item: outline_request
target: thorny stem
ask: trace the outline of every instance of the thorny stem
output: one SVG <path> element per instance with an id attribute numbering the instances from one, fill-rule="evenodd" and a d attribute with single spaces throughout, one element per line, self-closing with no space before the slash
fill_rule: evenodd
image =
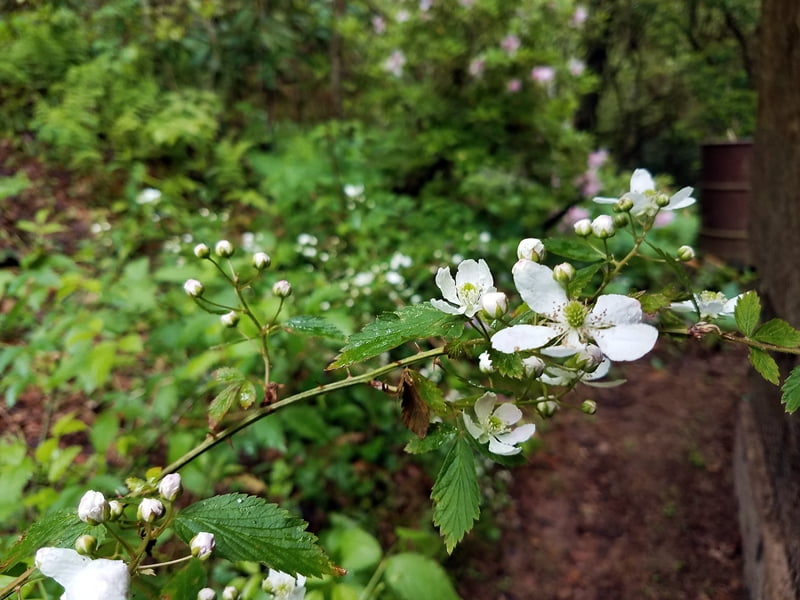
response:
<path id="1" fill-rule="evenodd" d="M 213 447 L 268 415 L 280 409 L 305 399 L 311 398 L 340 389 L 344 389 L 368 382 L 396 369 L 427 360 L 445 353 L 444 346 L 427 351 L 418 353 L 410 357 L 396 361 L 358 376 L 352 376 L 345 379 L 316 387 L 293 395 L 268 405 L 260 407 L 235 424 L 209 437 L 177 460 L 163 469 L 161 473 L 161 478 L 180 469 Z"/>

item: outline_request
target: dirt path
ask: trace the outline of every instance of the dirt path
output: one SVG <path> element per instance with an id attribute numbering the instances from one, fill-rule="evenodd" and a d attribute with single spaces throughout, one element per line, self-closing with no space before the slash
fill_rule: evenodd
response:
<path id="1" fill-rule="evenodd" d="M 651 359 L 623 367 L 622 374 L 629 382 L 619 388 L 583 391 L 599 403 L 595 417 L 563 413 L 540 430 L 544 448 L 530 457 L 529 464 L 514 472 L 510 491 L 514 501 L 498 520 L 503 538 L 494 544 L 470 538 L 453 560 L 459 567 L 459 587 L 464 599 L 496 600 L 551 599 L 588 600 L 643 599 L 737 600 L 744 598 L 736 502 L 733 494 L 732 455 L 736 406 L 748 389 L 746 355 L 728 348 L 721 352 L 694 340 L 661 346 Z"/>

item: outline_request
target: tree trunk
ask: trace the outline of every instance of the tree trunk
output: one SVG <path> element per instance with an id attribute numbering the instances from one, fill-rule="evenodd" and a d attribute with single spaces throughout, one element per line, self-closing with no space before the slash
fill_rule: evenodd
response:
<path id="1" fill-rule="evenodd" d="M 760 288 L 766 318 L 777 315 L 796 326 L 800 325 L 800 111 L 800 2 L 796 0 L 762 0 L 758 92 L 759 96 L 753 170 L 753 198 L 751 210 L 750 235 L 754 260 L 760 279 Z M 800 415 L 789 416 L 782 409 L 778 389 L 754 377 L 750 401 L 743 403 L 737 442 L 737 490 L 739 494 L 746 577 L 752 599 L 800 599 Z M 785 359 L 781 365 L 784 378 L 794 363 Z"/>

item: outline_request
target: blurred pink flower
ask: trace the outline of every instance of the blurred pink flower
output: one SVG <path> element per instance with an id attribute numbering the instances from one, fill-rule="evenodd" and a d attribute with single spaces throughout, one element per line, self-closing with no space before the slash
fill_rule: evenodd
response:
<path id="1" fill-rule="evenodd" d="M 485 66 L 485 60 L 480 58 L 476 58 L 471 61 L 469 65 L 469 72 L 472 76 L 477 78 L 482 76 Z"/>
<path id="2" fill-rule="evenodd" d="M 522 86 L 521 81 L 515 78 L 508 81 L 506 88 L 508 92 L 513 93 L 519 92 Z"/>
<path id="3" fill-rule="evenodd" d="M 404 54 L 399 50 L 395 50 L 384 63 L 384 68 L 396 77 L 401 77 L 406 60 Z"/>
<path id="4" fill-rule="evenodd" d="M 602 185 L 598 177 L 595 169 L 591 168 L 577 178 L 576 183 L 580 189 L 582 196 L 589 198 L 593 198 L 602 189 Z"/>
<path id="5" fill-rule="evenodd" d="M 426 12 L 431 8 L 433 4 L 433 0 L 420 0 L 419 7 L 421 11 Z"/>
<path id="6" fill-rule="evenodd" d="M 474 4 L 474 0 L 460 0 L 461 7 L 462 6 L 466 8 L 470 8 Z"/>
<path id="7" fill-rule="evenodd" d="M 519 48 L 521 44 L 520 39 L 516 35 L 510 34 L 503 38 L 501 42 L 501 46 L 509 55 L 513 55 Z"/>
<path id="8" fill-rule="evenodd" d="M 399 23 L 403 23 L 409 20 L 410 16 L 409 12 L 405 10 L 400 10 L 396 15 L 396 21 Z"/>
<path id="9" fill-rule="evenodd" d="M 584 73 L 585 67 L 585 63 L 579 59 L 575 58 L 571 58 L 568 63 L 568 69 L 571 74 L 575 76 L 579 76 Z"/>
<path id="10" fill-rule="evenodd" d="M 555 75 L 555 71 L 552 67 L 548 66 L 537 66 L 532 69 L 531 74 L 531 79 L 540 83 L 549 83 L 554 79 Z"/>
<path id="11" fill-rule="evenodd" d="M 373 28 L 374 32 L 379 35 L 384 33 L 386 29 L 386 24 L 384 20 L 381 16 L 377 15 L 373 16 L 371 21 Z"/>
<path id="12" fill-rule="evenodd" d="M 576 27 L 582 26 L 586 21 L 588 17 L 588 11 L 584 6 L 580 5 L 576 7 L 571 20 L 571 24 Z"/>
<path id="13" fill-rule="evenodd" d="M 596 169 L 601 167 L 607 162 L 608 158 L 608 153 L 605 149 L 601 149 L 590 153 L 587 160 L 588 166 L 591 169 Z"/>

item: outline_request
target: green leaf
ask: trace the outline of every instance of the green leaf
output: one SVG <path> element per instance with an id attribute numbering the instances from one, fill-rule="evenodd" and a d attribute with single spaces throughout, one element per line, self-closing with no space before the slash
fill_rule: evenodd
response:
<path id="1" fill-rule="evenodd" d="M 259 498 L 242 494 L 228 494 L 199 501 L 182 510 L 175 519 L 174 528 L 178 536 L 187 543 L 201 530 L 215 535 L 215 554 L 230 561 L 251 561 L 264 563 L 270 567 L 281 571 L 319 577 L 325 574 L 333 574 L 337 571 L 317 543 L 316 537 L 306 531 L 307 523 L 274 504 L 270 504 Z"/>
<path id="2" fill-rule="evenodd" d="M 19 194 L 27 189 L 31 186 L 31 182 L 25 173 L 19 173 L 15 175 L 6 177 L 0 177 L 0 200 Z"/>
<path id="3" fill-rule="evenodd" d="M 581 242 L 567 239 L 556 238 L 543 240 L 547 252 L 573 260 L 588 262 L 592 262 L 597 261 L 600 255 L 585 242 Z"/>
<path id="4" fill-rule="evenodd" d="M 197 595 L 197 591 L 206 585 L 207 576 L 202 562 L 198 560 L 192 560 L 183 568 L 174 573 L 160 591 L 158 595 L 159 600 L 196 600 Z"/>
<path id="5" fill-rule="evenodd" d="M 441 311 L 428 302 L 407 307 L 392 313 L 385 313 L 356 333 L 349 337 L 347 343 L 337 358 L 327 369 L 333 369 L 351 365 L 378 355 L 412 340 L 439 337 L 449 338 L 460 336 L 464 325 L 464 317 L 459 315 L 449 315 Z"/>
<path id="6" fill-rule="evenodd" d="M 233 384 L 226 387 L 214 397 L 208 409 L 208 418 L 209 424 L 213 429 L 234 406 L 238 399 L 241 388 L 241 384 Z"/>
<path id="7" fill-rule="evenodd" d="M 216 382 L 229 384 L 238 383 L 245 380 L 245 376 L 241 372 L 236 369 L 227 367 L 224 367 L 217 370 L 213 373 L 213 377 Z"/>
<path id="8" fill-rule="evenodd" d="M 753 339 L 765 343 L 788 348 L 794 348 L 800 346 L 800 332 L 785 321 L 776 318 L 769 321 L 760 326 L 752 336 Z"/>
<path id="9" fill-rule="evenodd" d="M 426 437 L 422 439 L 416 438 L 409 441 L 405 447 L 405 451 L 411 454 L 423 454 L 437 449 L 451 442 L 456 434 L 457 429 L 451 425 L 447 425 L 443 423 L 437 423 L 431 426 Z"/>
<path id="10" fill-rule="evenodd" d="M 340 565 L 349 572 L 375 568 L 383 556 L 383 552 L 379 541 L 373 536 L 359 527 L 350 526 L 348 527 L 335 527 L 325 539 L 325 544 L 331 554 Z"/>
<path id="11" fill-rule="evenodd" d="M 519 353 L 508 354 L 493 350 L 489 350 L 490 358 L 492 362 L 492 366 L 496 372 L 502 376 L 511 378 L 520 379 L 524 376 L 525 372 L 521 357 Z"/>
<path id="12" fill-rule="evenodd" d="M 434 506 L 433 521 L 444 538 L 447 550 L 450 554 L 455 546 L 472 527 L 480 512 L 480 498 L 473 454 L 468 442 L 459 436 L 445 459 L 439 472 L 431 494 Z"/>
<path id="13" fill-rule="evenodd" d="M 755 291 L 748 291 L 740 297 L 735 307 L 734 314 L 737 326 L 744 335 L 749 337 L 753 334 L 760 319 L 761 308 L 759 296 Z"/>
<path id="14" fill-rule="evenodd" d="M 766 380 L 775 385 L 779 385 L 780 379 L 779 369 L 777 364 L 773 358 L 765 351 L 758 348 L 750 348 L 749 354 L 749 358 L 752 365 L 761 376 Z"/>
<path id="15" fill-rule="evenodd" d="M 256 388 L 254 384 L 246 379 L 238 370 L 230 368 L 221 368 L 214 373 L 214 379 L 218 382 L 229 384 L 212 400 L 208 410 L 209 425 L 214 428 L 236 404 L 246 410 L 256 402 Z"/>
<path id="16" fill-rule="evenodd" d="M 283 325 L 285 328 L 297 333 L 313 336 L 325 337 L 337 339 L 344 339 L 345 335 L 338 327 L 326 319 L 318 316 L 298 316 L 288 319 Z"/>
<path id="17" fill-rule="evenodd" d="M 577 297 L 582 291 L 591 281 L 595 274 L 598 272 L 602 265 L 602 263 L 597 263 L 577 270 L 574 279 L 569 284 L 568 290 L 569 292 L 569 297 Z"/>
<path id="18" fill-rule="evenodd" d="M 785 381 L 782 387 L 782 402 L 785 406 L 786 411 L 789 413 L 794 413 L 800 406 L 800 367 L 795 367 Z"/>
<path id="19" fill-rule="evenodd" d="M 35 552 L 42 547 L 72 547 L 79 536 L 89 532 L 96 535 L 97 531 L 95 527 L 81 521 L 77 518 L 77 511 L 73 509 L 59 511 L 41 518 L 34 522 L 31 526 L 11 548 L 7 555 L 0 562 L 0 572 L 3 572 L 20 561 L 28 561 L 32 563 Z"/>
<path id="20" fill-rule="evenodd" d="M 446 572 L 436 561 L 421 554 L 408 552 L 395 555 L 387 559 L 383 579 L 387 586 L 395 596 L 402 600 L 419 600 L 425 598 L 434 598 L 438 600 L 458 600 L 459 598 Z"/>

